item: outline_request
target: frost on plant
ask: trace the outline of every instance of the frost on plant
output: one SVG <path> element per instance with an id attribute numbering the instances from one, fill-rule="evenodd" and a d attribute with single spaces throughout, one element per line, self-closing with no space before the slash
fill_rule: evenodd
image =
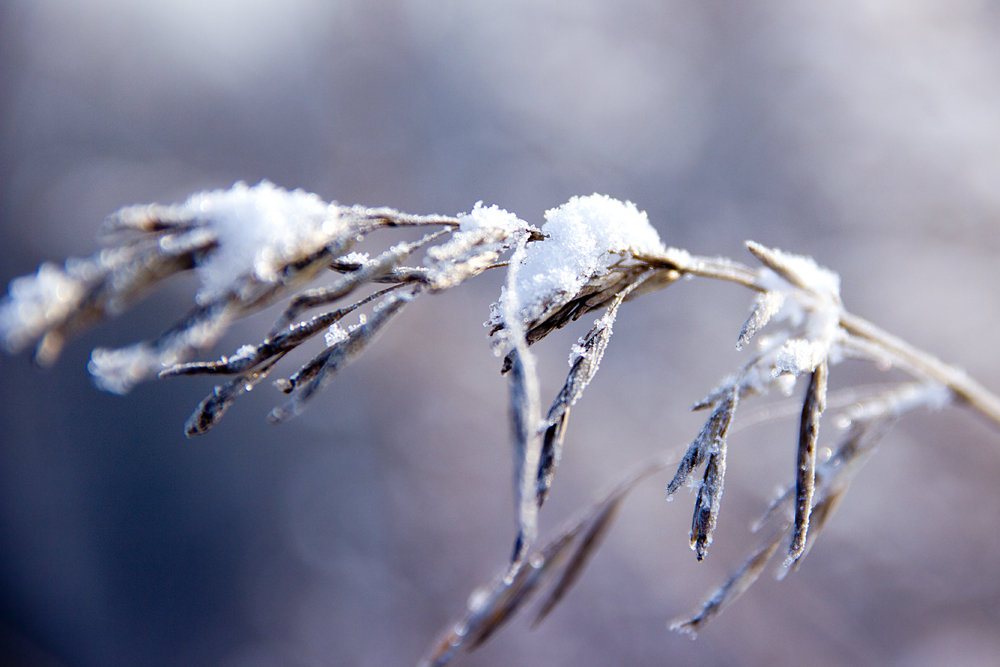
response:
<path id="1" fill-rule="evenodd" d="M 310 359 L 273 382 L 288 398 L 269 413 L 270 422 L 294 418 L 341 369 L 361 355 L 398 313 L 423 296 L 450 289 L 490 269 L 506 270 L 506 279 L 486 324 L 509 381 L 516 531 L 510 564 L 476 594 L 466 613 L 447 629 L 423 662 L 438 665 L 481 644 L 546 586 L 535 621 L 540 620 L 565 596 L 606 534 L 627 493 L 648 477 L 669 470 L 668 497 L 687 487 L 696 492 L 689 539 L 699 561 L 707 556 L 723 506 L 727 449 L 738 410 L 750 398 L 776 390 L 783 397 L 802 391 L 793 479 L 754 527 L 764 535 L 760 548 L 692 615 L 672 627 L 693 635 L 748 588 L 777 553 L 785 553 L 778 570 L 789 573 L 806 555 L 856 473 L 894 422 L 911 410 L 960 403 L 1000 425 L 1000 400 L 965 374 L 845 310 L 840 297 L 840 277 L 809 258 L 748 241 L 755 265 L 697 255 L 664 245 L 643 211 L 602 194 L 578 197 L 548 211 L 538 226 L 496 206 L 479 204 L 459 215 L 413 215 L 382 207 L 346 206 L 266 182 L 195 194 L 180 204 L 131 206 L 110 216 L 103 229 L 104 248 L 89 258 L 42 264 L 35 275 L 13 279 L 0 306 L 0 342 L 11 354 L 33 345 L 40 364 L 54 363 L 66 339 L 99 320 L 118 315 L 174 274 L 192 271 L 201 282 L 190 311 L 158 337 L 118 349 L 94 349 L 89 367 L 99 387 L 122 394 L 147 378 L 206 374 L 219 378 L 184 425 L 190 437 L 211 430 L 238 397 L 262 383 L 292 350 L 313 348 Z M 693 406 L 708 417 L 681 455 L 657 453 L 547 542 L 537 542 L 537 517 L 553 483 L 567 435 L 571 411 L 597 372 L 624 303 L 667 287 L 683 276 L 725 281 L 753 292 L 748 318 L 733 339 L 748 358 Z M 836 417 L 839 429 L 819 428 L 829 405 L 828 378 L 843 359 L 859 359 L 902 370 L 912 379 L 865 395 Z M 593 325 L 569 350 L 569 370 L 561 388 L 544 411 L 532 349 L 551 332 L 593 312 Z M 233 323 L 276 302 L 284 308 L 270 330 L 231 353 L 198 362 L 191 358 L 207 353 Z M 823 442 L 830 442 L 828 459 L 817 456 Z M 403 239 L 395 235 L 402 227 L 416 230 Z"/>
<path id="2" fill-rule="evenodd" d="M 546 237 L 542 243 L 535 243 L 528 247 L 517 271 L 517 279 L 503 289 L 498 304 L 494 307 L 491 322 L 496 327 L 504 326 L 505 308 L 508 303 L 516 300 L 517 305 L 512 315 L 532 329 L 560 309 L 585 297 L 594 305 L 606 303 L 616 294 L 612 290 L 628 280 L 623 269 L 633 253 L 640 252 L 654 254 L 664 250 L 656 230 L 650 225 L 645 213 L 637 210 L 634 204 L 621 202 L 606 196 L 594 194 L 586 197 L 576 197 L 559 207 L 546 212 L 542 232 Z"/>

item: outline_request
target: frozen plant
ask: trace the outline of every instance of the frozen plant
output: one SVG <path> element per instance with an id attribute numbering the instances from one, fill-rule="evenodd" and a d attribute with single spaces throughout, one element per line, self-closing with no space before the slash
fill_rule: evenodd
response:
<path id="1" fill-rule="evenodd" d="M 158 377 L 204 374 L 222 378 L 186 422 L 189 437 L 211 430 L 235 399 L 264 380 L 288 352 L 319 338 L 313 358 L 274 384 L 290 398 L 269 414 L 274 423 L 294 417 L 338 371 L 359 356 L 396 314 L 423 295 L 453 288 L 487 270 L 506 269 L 506 280 L 486 325 L 509 382 L 515 476 L 516 534 L 511 562 L 494 580 L 476 591 L 460 619 L 449 625 L 422 662 L 438 666 L 482 643 L 550 582 L 536 616 L 539 621 L 566 595 L 602 539 L 626 495 L 643 479 L 672 467 L 667 495 L 689 486 L 697 490 L 689 539 L 699 561 L 709 552 L 722 504 L 728 439 L 738 408 L 749 398 L 775 390 L 789 396 L 804 378 L 795 477 L 753 527 L 765 536 L 758 550 L 692 615 L 672 627 L 692 635 L 746 590 L 780 551 L 780 572 L 794 569 L 829 518 L 855 474 L 893 424 L 908 411 L 960 403 L 1000 426 L 1000 400 L 965 374 L 847 311 L 840 300 L 840 277 L 809 258 L 747 242 L 755 267 L 723 258 L 700 257 L 663 244 L 643 211 L 601 194 L 575 198 L 547 212 L 539 227 L 497 207 L 476 204 L 469 213 L 452 216 L 407 214 L 393 209 L 342 205 L 264 182 L 195 194 L 181 204 L 126 207 L 108 218 L 102 232 L 106 246 L 92 257 L 42 265 L 35 275 L 14 279 L 0 305 L 0 342 L 11 354 L 33 345 L 38 363 L 53 364 L 65 340 L 94 322 L 121 312 L 173 274 L 193 270 L 201 281 L 192 310 L 158 338 L 117 349 L 94 349 L 89 368 L 100 388 L 123 394 L 139 382 Z M 653 457 L 546 543 L 537 541 L 537 518 L 558 467 L 570 412 L 598 370 L 622 303 L 670 286 L 685 276 L 737 283 L 755 294 L 748 319 L 736 338 L 739 349 L 756 344 L 747 361 L 693 406 L 708 417 L 679 459 L 671 452 Z M 846 427 L 824 460 L 817 453 L 830 369 L 843 359 L 858 359 L 904 371 L 911 379 L 862 395 L 838 417 Z M 571 348 L 567 380 L 544 412 L 531 347 L 553 331 L 592 312 L 599 313 L 591 329 Z M 211 361 L 190 361 L 214 345 L 231 324 L 278 301 L 285 310 L 263 338 Z M 359 252 L 358 243 L 401 227 L 418 228 L 419 238 L 382 244 L 380 252 Z M 328 280 L 322 287 L 309 286 L 322 276 Z"/>

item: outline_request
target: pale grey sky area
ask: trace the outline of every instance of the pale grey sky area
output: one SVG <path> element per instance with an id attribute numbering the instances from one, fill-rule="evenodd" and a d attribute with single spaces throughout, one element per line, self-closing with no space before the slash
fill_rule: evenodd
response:
<path id="1" fill-rule="evenodd" d="M 125 204 L 183 201 L 191 192 L 265 180 L 348 204 L 386 205 L 414 213 L 469 211 L 480 199 L 533 222 L 574 195 L 604 194 L 636 203 L 668 245 L 747 260 L 745 239 L 808 255 L 840 273 L 846 306 L 1000 389 L 998 270 L 1000 241 L 1000 5 L 982 0 L 898 0 L 828 3 L 557 0 L 490 2 L 284 0 L 280 2 L 7 0 L 0 8 L 0 286 L 48 261 L 92 254 L 102 218 Z M 69 344 L 55 367 L 39 371 L 25 354 L 0 357 L 0 663 L 56 665 L 412 665 L 508 556 L 515 528 L 505 385 L 483 327 L 501 277 L 486 275 L 454 292 L 422 299 L 295 421 L 278 427 L 264 421 L 281 394 L 263 384 L 206 437 L 184 439 L 183 422 L 212 384 L 193 378 L 143 384 L 125 398 L 98 391 L 86 371 L 90 350 L 154 336 L 185 312 L 198 283 L 185 280 Z M 1000 491 L 1000 433 L 961 409 L 902 420 L 863 470 L 798 572 L 779 583 L 767 576 L 693 641 L 667 631 L 668 621 L 692 610 L 756 545 L 746 528 L 794 472 L 795 420 L 744 429 L 731 437 L 725 499 L 711 555 L 699 565 L 687 545 L 693 495 L 664 501 L 665 478 L 652 479 L 634 493 L 576 589 L 537 629 L 518 619 L 461 665 L 739 664 L 886 665 L 988 664 L 1000 660 Z M 736 287 L 694 281 L 624 304 L 599 375 L 573 412 L 561 468 L 540 519 L 543 537 L 645 458 L 691 440 L 703 420 L 688 410 L 744 359 L 734 348 L 750 299 Z M 593 319 L 536 346 L 544 397 L 559 391 L 571 345 Z M 236 326 L 214 353 L 227 353 L 266 334 L 274 312 Z M 899 378 L 855 363 L 833 368 L 831 388 Z"/>

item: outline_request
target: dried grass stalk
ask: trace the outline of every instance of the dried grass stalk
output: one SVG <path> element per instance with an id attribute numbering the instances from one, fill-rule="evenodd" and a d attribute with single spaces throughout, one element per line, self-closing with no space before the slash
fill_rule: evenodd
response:
<path id="1" fill-rule="evenodd" d="M 670 623 L 670 629 L 687 634 L 695 638 L 701 629 L 734 602 L 751 586 L 755 583 L 780 545 L 781 538 L 768 541 L 752 553 L 745 563 L 730 576 L 728 580 L 713 593 L 704 603 L 698 612 L 689 618 L 678 619 Z"/>
<path id="2" fill-rule="evenodd" d="M 446 664 L 459 655 L 473 650 L 512 619 L 546 585 L 552 582 L 536 613 L 534 624 L 540 623 L 564 597 L 576 582 L 587 564 L 607 534 L 626 496 L 641 482 L 664 467 L 664 462 L 655 461 L 627 477 L 578 518 L 570 522 L 542 546 L 506 568 L 487 584 L 475 590 L 470 596 L 465 615 L 449 625 L 419 664 L 423 666 L 438 666 Z"/>
<path id="3" fill-rule="evenodd" d="M 581 338 L 571 352 L 571 367 L 564 384 L 549 410 L 545 421 L 537 484 L 538 503 L 539 507 L 543 504 L 549 490 L 561 456 L 561 451 L 571 407 L 581 398 L 585 390 L 596 374 L 612 335 L 614 322 L 621 304 L 653 274 L 648 271 L 614 298 L 603 315 L 597 319 L 589 332 Z"/>
<path id="4" fill-rule="evenodd" d="M 641 480 L 674 464 L 660 456 L 626 479 L 543 546 L 535 549 L 539 510 L 548 495 L 561 456 L 571 410 L 596 375 L 622 304 L 690 277 L 724 281 L 752 290 L 756 296 L 736 342 L 740 349 L 756 341 L 754 354 L 694 407 L 712 412 L 681 458 L 666 488 L 668 496 L 689 483 L 698 487 L 689 539 L 699 561 L 706 556 L 720 518 L 728 444 L 738 403 L 776 389 L 789 396 L 800 376 L 810 377 L 802 406 L 794 482 L 769 507 L 754 529 L 770 524 L 775 531 L 692 617 L 673 626 L 694 635 L 752 585 L 782 543 L 789 545 L 781 574 L 793 571 L 814 543 L 861 466 L 896 420 L 913 409 L 958 403 L 1000 426 L 1000 399 L 966 374 L 847 311 L 840 300 L 839 276 L 808 258 L 747 241 L 747 248 L 762 266 L 753 267 L 725 258 L 700 257 L 662 244 L 645 215 L 633 206 L 599 195 L 574 199 L 546 213 L 546 223 L 538 228 L 493 205 L 456 216 L 419 216 L 390 209 L 330 204 L 311 194 L 263 184 L 197 194 L 181 204 L 130 206 L 111 216 L 104 225 L 105 248 L 89 258 L 42 265 L 35 275 L 15 279 L 0 306 L 0 341 L 10 353 L 35 345 L 38 363 L 53 364 L 66 339 L 101 319 L 117 315 L 175 274 L 191 271 L 202 279 L 192 312 L 158 338 L 116 350 L 95 349 L 89 367 L 100 387 L 121 393 L 147 378 L 202 374 L 230 376 L 202 401 L 184 427 L 189 436 L 211 429 L 236 399 L 262 382 L 286 356 L 325 333 L 326 345 L 276 386 L 292 397 L 270 413 L 272 423 L 293 418 L 345 366 L 362 354 L 390 321 L 420 295 L 451 289 L 489 269 L 507 267 L 506 281 L 488 322 L 490 335 L 508 373 L 517 533 L 511 562 L 495 580 L 474 596 L 465 615 L 429 653 L 424 664 L 439 664 L 482 643 L 520 610 L 545 582 L 555 581 L 536 616 L 537 623 L 564 599 L 607 532 L 625 497 Z M 850 426 L 826 462 L 817 457 L 829 372 L 840 359 L 857 359 L 899 369 L 914 379 L 867 397 L 841 416 Z M 532 349 L 550 333 L 595 310 L 604 312 L 571 352 L 570 371 L 544 419 Z M 188 361 L 212 347 L 233 322 L 279 301 L 286 304 L 282 315 L 262 341 L 211 361 Z M 389 244 L 373 257 L 351 251 L 360 240 L 402 227 L 428 228 L 418 240 Z M 329 270 L 336 276 L 327 287 L 309 288 L 308 283 Z M 300 321 L 307 309 L 329 308 Z M 345 329 L 340 325 L 349 314 L 358 320 Z"/>
<path id="5" fill-rule="evenodd" d="M 707 457 L 718 451 L 725 441 L 734 417 L 740 391 L 735 387 L 729 387 L 715 403 L 713 411 L 698 435 L 689 445 L 673 477 L 666 487 L 668 497 L 676 492 L 681 486 L 689 483 L 695 470 L 700 467 Z"/>
<path id="6" fill-rule="evenodd" d="M 537 487 L 538 472 L 542 462 L 542 444 L 540 434 L 541 417 L 538 383 L 533 355 L 528 348 L 525 329 L 513 315 L 519 308 L 518 299 L 512 298 L 506 306 L 504 335 L 502 339 L 508 350 L 506 357 L 510 360 L 511 368 L 509 380 L 510 411 L 514 445 L 514 489 L 517 517 L 517 531 L 511 559 L 513 568 L 519 565 L 537 537 L 537 518 L 540 502 Z M 513 255 L 506 285 L 511 287 L 516 281 L 518 267 L 524 255 L 529 236 L 524 235 L 518 243 Z"/>
<path id="7" fill-rule="evenodd" d="M 805 548 L 815 490 L 816 457 L 820 418 L 825 408 L 828 370 L 826 361 L 822 361 L 811 374 L 801 417 L 797 464 L 796 487 L 795 528 L 788 554 L 786 565 L 791 565 L 801 556 Z"/>

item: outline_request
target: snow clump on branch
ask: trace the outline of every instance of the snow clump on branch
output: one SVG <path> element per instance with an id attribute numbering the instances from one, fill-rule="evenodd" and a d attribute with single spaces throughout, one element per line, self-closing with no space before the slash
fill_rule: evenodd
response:
<path id="1" fill-rule="evenodd" d="M 515 283 L 504 287 L 498 303 L 494 305 L 489 326 L 501 327 L 508 302 L 515 300 L 517 304 L 517 317 L 521 322 L 536 323 L 587 291 L 587 287 L 609 273 L 615 265 L 629 258 L 629 253 L 657 254 L 664 252 L 664 246 L 644 211 L 639 211 L 633 203 L 620 201 L 605 195 L 574 196 L 567 203 L 545 212 L 545 222 L 541 229 L 545 239 L 527 246 Z"/>

